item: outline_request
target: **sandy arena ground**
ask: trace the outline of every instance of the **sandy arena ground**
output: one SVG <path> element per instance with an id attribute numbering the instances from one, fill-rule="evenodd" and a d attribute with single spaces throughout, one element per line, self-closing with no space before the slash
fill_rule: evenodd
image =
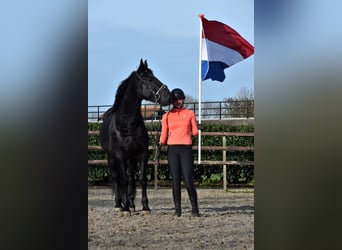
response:
<path id="1" fill-rule="evenodd" d="M 201 217 L 191 217 L 191 207 L 186 190 L 182 188 L 182 217 L 174 217 L 174 208 L 171 188 L 165 188 L 156 190 L 152 189 L 147 190 L 151 215 L 142 215 L 141 210 L 141 190 L 137 189 L 136 204 L 136 211 L 128 218 L 113 210 L 113 202 L 110 188 L 106 187 L 96 188 L 90 187 L 88 191 L 88 249 L 187 249 L 254 249 L 254 194 L 253 189 L 248 190 L 243 189 L 225 192 L 221 189 L 203 189 L 197 188 L 199 208 Z"/>

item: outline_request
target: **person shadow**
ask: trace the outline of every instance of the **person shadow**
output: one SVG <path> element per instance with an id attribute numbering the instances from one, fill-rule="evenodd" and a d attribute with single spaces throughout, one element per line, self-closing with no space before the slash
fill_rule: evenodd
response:
<path id="1" fill-rule="evenodd" d="M 214 207 L 205 207 L 202 209 L 206 211 L 209 213 L 218 213 L 231 214 L 238 213 L 247 214 L 254 213 L 254 206 L 246 205 L 242 205 L 244 206 L 232 206 Z"/>

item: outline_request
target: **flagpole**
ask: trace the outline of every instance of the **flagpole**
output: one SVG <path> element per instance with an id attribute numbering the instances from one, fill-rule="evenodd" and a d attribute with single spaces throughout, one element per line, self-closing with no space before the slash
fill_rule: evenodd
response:
<path id="1" fill-rule="evenodd" d="M 201 90 L 202 86 L 201 67 L 202 49 L 202 20 L 200 20 L 200 34 L 199 53 L 199 62 L 198 81 L 198 91 L 199 109 L 199 116 L 198 114 L 199 120 L 198 118 L 199 125 L 198 144 L 198 164 L 201 164 L 201 123 L 201 100 L 202 92 Z M 199 18 L 204 17 L 203 13 L 198 16 L 201 17 Z"/>

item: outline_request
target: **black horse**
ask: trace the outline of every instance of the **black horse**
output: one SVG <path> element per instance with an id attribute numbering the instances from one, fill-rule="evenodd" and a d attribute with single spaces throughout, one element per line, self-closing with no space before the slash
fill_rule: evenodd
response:
<path id="1" fill-rule="evenodd" d="M 137 70 L 132 72 L 129 77 L 122 82 L 117 90 L 114 104 L 103 116 L 103 121 L 100 131 L 100 142 L 108 157 L 108 165 L 110 169 L 113 182 L 112 190 L 114 195 L 115 209 L 130 214 L 130 211 L 135 211 L 135 205 L 134 203 L 136 191 L 135 178 L 137 169 L 140 169 L 139 179 L 142 186 L 142 206 L 143 212 L 150 212 L 147 195 L 147 179 L 146 174 L 148 158 L 149 154 L 148 149 L 148 133 L 144 123 L 141 111 L 141 106 L 142 100 L 146 100 L 158 103 L 162 106 L 170 105 L 170 92 L 167 86 L 158 80 L 153 74 L 152 70 L 148 68 L 147 62 L 141 59 L 140 64 Z"/>

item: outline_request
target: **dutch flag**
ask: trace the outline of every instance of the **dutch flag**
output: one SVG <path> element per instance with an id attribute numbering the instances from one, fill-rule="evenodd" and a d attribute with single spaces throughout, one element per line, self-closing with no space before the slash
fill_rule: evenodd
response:
<path id="1" fill-rule="evenodd" d="M 245 59 L 254 54 L 254 47 L 237 32 L 229 26 L 218 21 L 205 19 L 203 14 L 199 15 L 202 24 L 201 59 L 201 75 L 202 81 L 210 79 L 222 82 L 224 81 L 225 77 L 224 69 L 229 67 L 236 63 Z"/>

